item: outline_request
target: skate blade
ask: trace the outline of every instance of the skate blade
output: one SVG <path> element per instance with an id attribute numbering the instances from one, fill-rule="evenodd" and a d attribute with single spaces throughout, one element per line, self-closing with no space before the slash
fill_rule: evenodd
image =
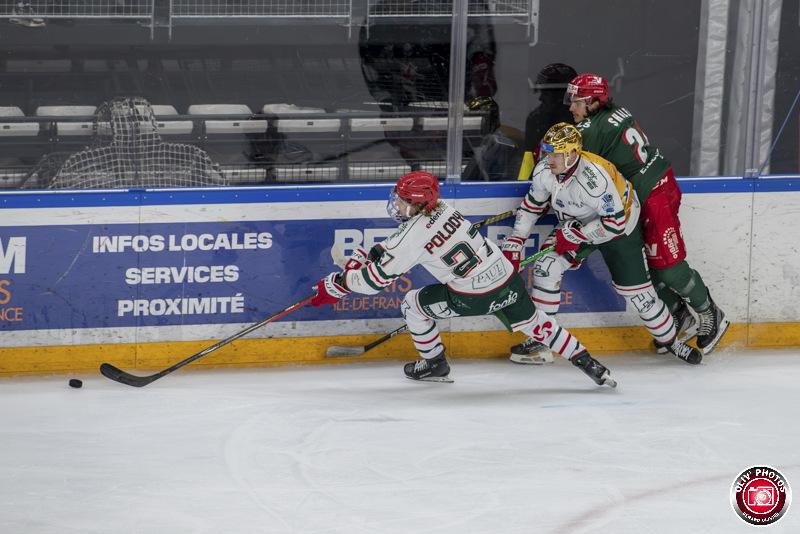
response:
<path id="1" fill-rule="evenodd" d="M 549 364 L 555 362 L 551 354 L 549 358 L 535 357 L 512 354 L 509 358 L 509 360 L 517 364 L 526 365 L 540 365 Z"/>
<path id="2" fill-rule="evenodd" d="M 730 325 L 730 321 L 725 318 L 721 324 L 718 333 L 717 337 L 708 345 L 704 348 L 700 349 L 703 355 L 706 355 L 710 353 L 714 350 L 721 339 L 727 331 Z"/>
<path id="3" fill-rule="evenodd" d="M 427 382 L 453 383 L 455 381 L 448 376 L 444 377 L 434 377 L 414 378 L 406 376 L 408 379 L 416 381 Z"/>
<path id="4" fill-rule="evenodd" d="M 617 382 L 606 373 L 602 378 L 603 381 L 602 384 L 608 386 L 612 388 L 616 388 L 617 386 Z"/>

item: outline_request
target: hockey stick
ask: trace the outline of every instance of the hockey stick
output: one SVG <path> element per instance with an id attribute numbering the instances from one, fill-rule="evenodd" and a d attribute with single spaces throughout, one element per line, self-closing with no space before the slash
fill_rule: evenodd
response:
<path id="1" fill-rule="evenodd" d="M 116 382 L 135 387 L 143 387 L 202 357 L 263 326 L 309 303 L 316 295 L 311 295 L 298 302 L 289 306 L 282 311 L 244 329 L 171 366 L 157 373 L 147 376 L 136 376 L 121 370 L 113 365 L 106 363 L 101 364 L 100 371 L 104 376 Z"/>
<path id="2" fill-rule="evenodd" d="M 555 246 L 550 246 L 532 255 L 527 257 L 520 262 L 520 268 L 521 268 L 535 261 L 541 257 L 555 250 Z"/>
<path id="3" fill-rule="evenodd" d="M 477 222 L 472 225 L 471 229 L 476 230 L 482 227 L 514 216 L 515 212 L 514 210 L 510 210 Z"/>
<path id="4" fill-rule="evenodd" d="M 407 331 L 407 325 L 404 325 L 386 334 L 377 340 L 362 346 L 329 346 L 326 352 L 326 357 L 336 357 L 359 356 L 397 335 Z"/>
<path id="5" fill-rule="evenodd" d="M 407 326 L 403 325 L 372 342 L 362 346 L 330 346 L 326 351 L 326 357 L 346 357 L 359 356 L 380 345 L 397 335 L 407 331 Z M 520 263 L 520 267 L 525 266 L 555 249 L 551 246 L 536 253 L 526 258 Z M 489 219 L 476 224 L 485 224 Z"/>

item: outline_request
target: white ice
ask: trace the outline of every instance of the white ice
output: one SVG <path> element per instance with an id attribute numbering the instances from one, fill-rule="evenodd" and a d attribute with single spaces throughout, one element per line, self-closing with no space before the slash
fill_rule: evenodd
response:
<path id="1" fill-rule="evenodd" d="M 345 365 L 223 370 L 181 370 L 139 390 L 88 373 L 74 375 L 84 380 L 83 390 L 69 389 L 66 376 L 0 378 L 0 532 L 4 534 L 247 533 L 493 533 L 800 533 L 800 502 L 777 524 L 760 529 L 743 523 L 731 510 L 729 491 L 734 478 L 749 465 L 765 464 L 777 468 L 800 491 L 800 354 L 796 351 L 764 352 L 720 352 L 698 367 L 648 353 L 601 357 L 621 383 L 617 391 L 597 387 L 577 369 L 562 361 L 546 367 L 519 366 L 504 360 L 453 360 L 453 384 L 412 382 L 402 376 L 401 362 L 349 363 Z"/>

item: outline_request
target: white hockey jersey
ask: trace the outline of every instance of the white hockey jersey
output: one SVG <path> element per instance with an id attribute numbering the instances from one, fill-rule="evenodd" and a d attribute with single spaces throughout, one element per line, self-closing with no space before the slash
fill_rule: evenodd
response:
<path id="1" fill-rule="evenodd" d="M 531 187 L 519 207 L 512 236 L 528 238 L 534 224 L 551 206 L 560 222 L 577 218 L 582 224 L 582 233 L 595 245 L 607 242 L 623 234 L 630 234 L 635 228 L 639 218 L 640 204 L 632 186 L 610 162 L 592 153 L 582 151 L 578 161 L 560 181 L 551 171 L 545 158 L 534 167 Z"/>
<path id="2" fill-rule="evenodd" d="M 454 291 L 469 294 L 479 294 L 488 292 L 504 284 L 513 275 L 513 267 L 500 251 L 496 244 L 480 235 L 477 230 L 472 230 L 472 224 L 460 213 L 443 201 L 439 203 L 429 216 L 420 213 L 399 226 L 396 232 L 378 245 L 382 250 L 382 256 L 374 262 L 368 262 L 360 269 L 347 271 L 345 281 L 347 288 L 357 293 L 374 294 L 382 290 L 417 264 L 422 265 L 431 275 Z"/>

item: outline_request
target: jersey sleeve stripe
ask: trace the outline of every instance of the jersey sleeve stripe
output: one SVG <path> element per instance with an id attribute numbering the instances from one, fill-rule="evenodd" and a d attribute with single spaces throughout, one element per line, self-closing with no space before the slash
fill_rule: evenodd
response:
<path id="1" fill-rule="evenodd" d="M 366 267 L 362 268 L 362 275 L 366 283 L 371 287 L 376 290 L 380 291 L 385 287 L 389 285 L 389 282 L 384 282 L 373 272 L 373 268 L 374 264 L 368 263 Z"/>

